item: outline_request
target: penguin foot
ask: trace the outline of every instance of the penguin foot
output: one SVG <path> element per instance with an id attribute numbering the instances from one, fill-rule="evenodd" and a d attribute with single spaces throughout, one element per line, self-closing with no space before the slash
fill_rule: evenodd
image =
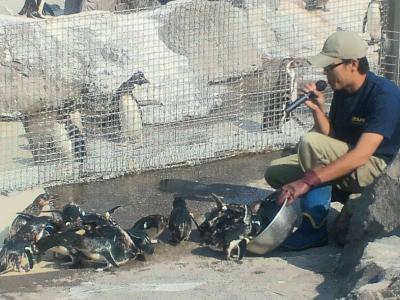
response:
<path id="1" fill-rule="evenodd" d="M 44 19 L 46 18 L 42 15 L 42 14 L 37 11 L 33 11 L 35 12 L 32 12 L 31 17 L 35 18 Z"/>

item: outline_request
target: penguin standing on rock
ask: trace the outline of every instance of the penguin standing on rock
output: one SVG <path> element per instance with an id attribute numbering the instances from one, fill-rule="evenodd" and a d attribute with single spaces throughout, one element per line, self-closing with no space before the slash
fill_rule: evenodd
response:
<path id="1" fill-rule="evenodd" d="M 145 77 L 143 71 L 137 71 L 126 81 L 118 88 L 112 100 L 112 106 L 115 110 L 111 112 L 111 120 L 110 124 L 118 129 L 122 136 L 123 136 L 128 140 L 142 140 L 142 113 L 137 99 L 133 96 L 132 92 L 136 85 L 141 85 L 150 82 Z"/>
<path id="2" fill-rule="evenodd" d="M 373 45 L 381 41 L 382 18 L 382 11 L 381 2 L 378 0 L 371 0 L 368 5 L 368 7 L 363 20 L 363 25 L 362 32 L 364 33 L 367 31 L 370 37 L 370 41 L 368 41 L 368 45 Z"/>
<path id="3" fill-rule="evenodd" d="M 321 9 L 324 11 L 328 11 L 328 9 L 326 8 L 328 0 L 304 0 L 305 2 L 305 9 L 308 10 Z"/>
<path id="4" fill-rule="evenodd" d="M 44 18 L 43 14 L 47 14 L 52 16 L 56 16 L 55 15 L 51 7 L 43 0 L 25 0 L 24 6 L 23 7 L 19 13 L 19 15 L 27 15 L 27 17 L 40 18 Z"/>
<path id="5" fill-rule="evenodd" d="M 182 198 L 178 196 L 174 198 L 173 204 L 173 208 L 170 215 L 169 220 L 168 228 L 170 232 L 170 238 L 171 242 L 175 243 L 179 243 L 183 240 L 188 240 L 191 232 L 192 218 L 190 213 L 186 205 L 186 201 Z"/>

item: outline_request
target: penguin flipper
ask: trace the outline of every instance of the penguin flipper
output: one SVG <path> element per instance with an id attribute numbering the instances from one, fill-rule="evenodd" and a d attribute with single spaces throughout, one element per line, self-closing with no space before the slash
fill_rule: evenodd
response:
<path id="1" fill-rule="evenodd" d="M 107 261 L 109 263 L 115 267 L 119 268 L 119 265 L 118 265 L 110 251 L 105 251 L 100 253 Z"/>
<path id="2" fill-rule="evenodd" d="M 116 210 L 122 206 L 119 205 L 114 207 L 109 210 L 108 211 L 109 214 L 111 214 L 115 212 L 115 210 Z"/>
<path id="3" fill-rule="evenodd" d="M 211 195 L 215 202 L 218 208 L 219 209 L 221 210 L 225 205 L 220 197 L 219 198 L 216 194 L 212 193 L 211 194 Z"/>

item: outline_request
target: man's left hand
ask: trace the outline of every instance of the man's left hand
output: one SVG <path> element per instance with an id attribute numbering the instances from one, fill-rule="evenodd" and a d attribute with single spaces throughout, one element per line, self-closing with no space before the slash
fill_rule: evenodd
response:
<path id="1" fill-rule="evenodd" d="M 311 188 L 311 186 L 303 181 L 303 179 L 298 180 L 285 185 L 282 188 L 282 190 L 277 200 L 277 205 L 282 205 L 287 198 L 287 205 L 288 205 L 292 204 L 295 200 L 304 194 L 306 194 Z"/>

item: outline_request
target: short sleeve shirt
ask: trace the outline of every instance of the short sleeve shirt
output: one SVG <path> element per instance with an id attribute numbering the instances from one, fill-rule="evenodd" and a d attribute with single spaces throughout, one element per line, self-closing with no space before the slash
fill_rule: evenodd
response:
<path id="1" fill-rule="evenodd" d="M 332 136 L 353 146 L 356 144 L 362 134 L 367 132 L 381 134 L 385 138 L 373 155 L 384 159 L 387 164 L 391 162 L 399 150 L 400 146 L 400 90 L 393 82 L 368 71 L 365 82 L 359 90 L 352 94 L 349 94 L 343 91 L 335 91 L 332 102 L 329 117 L 332 129 Z"/>

